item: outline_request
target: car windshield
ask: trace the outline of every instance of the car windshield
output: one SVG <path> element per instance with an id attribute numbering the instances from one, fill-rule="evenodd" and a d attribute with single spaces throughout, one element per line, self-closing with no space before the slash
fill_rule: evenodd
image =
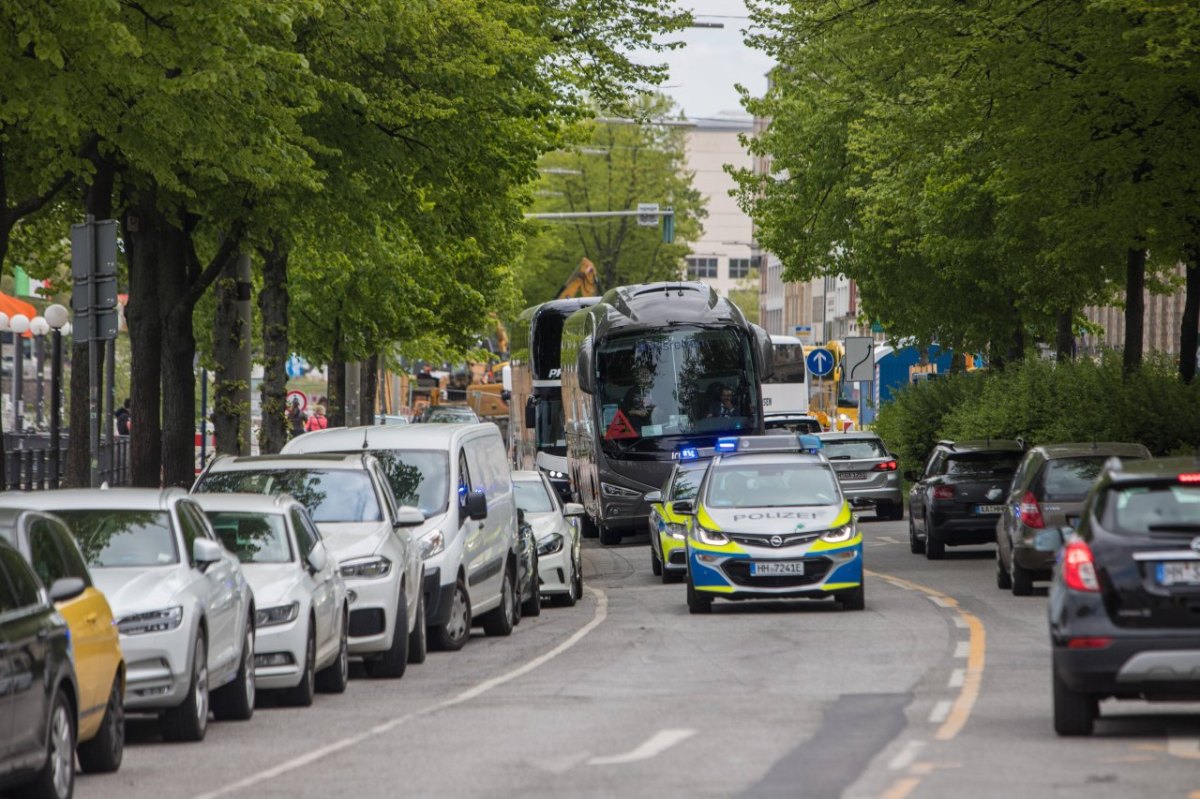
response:
<path id="1" fill-rule="evenodd" d="M 465 409 L 438 409 L 431 412 L 426 420 L 428 423 L 460 423 L 477 421 L 477 417 L 472 411 Z"/>
<path id="2" fill-rule="evenodd" d="M 202 493 L 238 493 L 289 494 L 304 505 L 316 523 L 349 523 L 382 521 L 382 512 L 367 471 L 345 469 L 333 470 L 295 468 L 281 469 L 244 470 L 208 473 L 195 489 Z"/>
<path id="3" fill-rule="evenodd" d="M 769 430 L 776 429 L 782 429 L 797 433 L 817 433 L 821 432 L 820 422 L 814 418 L 806 417 L 774 417 L 766 416 L 764 422 L 765 428 Z"/>
<path id="4" fill-rule="evenodd" d="M 1194 538 L 1200 531 L 1200 484 L 1174 485 L 1165 484 L 1110 489 L 1110 501 L 1106 503 L 1112 515 L 1110 526 L 1124 532 L 1142 534 L 1177 534 Z"/>
<path id="5" fill-rule="evenodd" d="M 56 514 L 66 523 L 79 544 L 89 566 L 93 568 L 162 566 L 179 563 L 179 554 L 169 515 L 166 511 L 141 511 L 102 509 L 98 510 L 55 510 Z"/>
<path id="6" fill-rule="evenodd" d="M 1041 476 L 1042 484 L 1042 498 L 1051 501 L 1082 501 L 1099 476 L 1109 456 L 1098 455 L 1063 458 L 1048 461 Z"/>
<path id="7" fill-rule="evenodd" d="M 215 511 L 206 513 L 218 536 L 228 550 L 236 554 L 242 563 L 285 563 L 292 560 L 292 553 L 284 518 L 281 514 L 268 513 Z"/>
<path id="8" fill-rule="evenodd" d="M 824 453 L 829 460 L 836 460 L 880 459 L 888 457 L 888 453 L 881 440 L 874 438 L 858 438 L 854 439 L 822 439 Z"/>
<path id="9" fill-rule="evenodd" d="M 953 475 L 1010 475 L 1014 473 L 1021 456 L 1021 452 L 978 452 L 972 453 L 952 454 L 947 460 L 946 473 Z"/>
<path id="10" fill-rule="evenodd" d="M 447 453 L 441 451 L 400 450 L 372 450 L 371 454 L 378 460 L 395 496 L 397 504 L 417 507 L 427 518 L 446 511 L 448 500 L 449 470 Z"/>
<path id="11" fill-rule="evenodd" d="M 540 513 L 549 512 L 555 510 L 553 502 L 541 481 L 523 480 L 514 482 L 517 507 L 526 513 Z"/>
<path id="12" fill-rule="evenodd" d="M 670 501 L 690 500 L 695 498 L 706 470 L 707 464 L 698 467 L 686 469 L 680 468 L 676 474 L 671 490 Z"/>
<path id="13" fill-rule="evenodd" d="M 829 505 L 840 501 L 840 494 L 832 469 L 822 464 L 733 464 L 715 466 L 709 481 L 705 503 L 706 507 L 725 508 L 781 507 L 805 505 Z"/>

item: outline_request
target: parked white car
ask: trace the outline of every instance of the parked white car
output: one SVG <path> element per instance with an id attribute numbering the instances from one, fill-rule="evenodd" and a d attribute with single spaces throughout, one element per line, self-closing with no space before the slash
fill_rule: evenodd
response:
<path id="1" fill-rule="evenodd" d="M 223 548 L 203 512 L 182 489 L 75 489 L 37 492 L 0 494 L 0 506 L 30 508 L 52 512 L 67 524 L 86 558 L 95 586 L 104 593 L 114 613 L 126 664 L 125 708 L 133 712 L 159 711 L 162 735 L 166 740 L 197 741 L 205 737 L 210 709 L 218 720 L 244 720 L 252 717 L 255 699 L 254 656 L 254 598 L 237 557 Z"/>
<path id="2" fill-rule="evenodd" d="M 498 428 L 492 423 L 467 424 L 425 424 L 327 429 L 304 434 L 286 443 L 284 453 L 333 453 L 370 452 L 378 459 L 398 502 L 418 508 L 424 519 L 412 532 L 420 546 L 425 566 L 424 596 L 430 645 L 441 650 L 459 650 L 469 638 L 472 625 L 481 624 L 488 635 L 509 635 L 516 621 L 517 603 L 516 593 L 518 544 L 516 510 L 505 448 Z"/>
<path id="3" fill-rule="evenodd" d="M 582 595 L 583 585 L 580 536 L 576 519 L 584 513 L 583 505 L 575 503 L 563 503 L 543 472 L 530 470 L 512 472 L 517 508 L 523 512 L 525 521 L 531 525 L 537 545 L 538 569 L 541 595 L 550 596 L 552 604 L 566 607 L 573 606 Z"/>
<path id="4" fill-rule="evenodd" d="M 288 495 L 198 494 L 193 496 L 207 515 L 220 541 L 238 557 L 256 598 L 256 632 L 255 679 L 259 690 L 284 690 L 285 701 L 298 706 L 312 705 L 315 692 L 342 693 L 348 684 L 348 658 L 349 602 L 337 559 L 328 553 L 319 531 L 304 506 Z"/>
<path id="5" fill-rule="evenodd" d="M 421 523 L 424 517 L 415 507 L 397 507 L 387 480 L 375 459 L 367 454 L 348 455 L 224 457 L 215 459 L 198 478 L 192 493 L 231 493 L 290 494 L 307 508 L 329 551 L 338 561 L 349 599 L 349 654 L 362 657 L 368 675 L 377 678 L 399 678 L 405 673 L 407 663 L 423 663 L 426 649 L 422 587 L 422 565 L 417 546 L 411 541 L 410 528 Z"/>

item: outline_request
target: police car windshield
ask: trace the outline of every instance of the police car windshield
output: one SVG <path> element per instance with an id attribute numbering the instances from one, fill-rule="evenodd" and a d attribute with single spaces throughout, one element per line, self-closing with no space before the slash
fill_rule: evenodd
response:
<path id="1" fill-rule="evenodd" d="M 834 504 L 840 500 L 840 494 L 832 471 L 827 465 L 815 463 L 773 464 L 753 464 L 732 462 L 714 467 L 708 486 L 704 504 L 711 508 L 747 508 Z"/>

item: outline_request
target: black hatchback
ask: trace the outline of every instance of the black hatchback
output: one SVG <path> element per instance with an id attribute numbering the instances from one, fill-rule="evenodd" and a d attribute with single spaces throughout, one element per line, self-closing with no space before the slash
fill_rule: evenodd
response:
<path id="1" fill-rule="evenodd" d="M 8 543 L 0 540 L 0 720 L 6 722 L 0 726 L 0 790 L 22 786 L 27 794 L 42 799 L 69 799 L 74 788 L 78 690 L 72 663 L 69 627 L 50 602 L 66 600 L 83 592 L 87 586 L 78 577 L 56 580 L 49 595 L 22 556 Z"/>
<path id="2" fill-rule="evenodd" d="M 1101 698 L 1200 701 L 1200 459 L 1156 459 L 1123 464 L 1112 458 L 1085 502 L 1077 530 L 1050 530 L 1036 537 L 1039 548 L 1060 550 L 1050 590 L 1049 619 L 1053 651 L 1054 726 L 1058 735 L 1087 735 L 1092 732 Z"/>

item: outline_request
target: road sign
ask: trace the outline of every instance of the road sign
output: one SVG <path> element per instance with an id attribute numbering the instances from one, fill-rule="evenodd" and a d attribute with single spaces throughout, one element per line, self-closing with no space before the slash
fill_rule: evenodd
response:
<path id="1" fill-rule="evenodd" d="M 292 354 L 285 363 L 285 370 L 288 377 L 292 379 L 300 377 L 309 371 L 310 366 L 305 359 L 296 354 Z"/>
<path id="2" fill-rule="evenodd" d="M 794 331 L 795 335 L 799 336 L 804 335 L 810 335 L 813 331 L 812 325 L 794 325 Z"/>
<path id="3" fill-rule="evenodd" d="M 637 209 L 639 213 L 637 220 L 638 226 L 655 227 L 659 226 L 659 205 L 656 203 L 639 203 Z"/>
<path id="4" fill-rule="evenodd" d="M 844 344 L 844 358 L 843 362 L 847 381 L 854 382 L 870 382 L 874 380 L 874 340 L 870 337 L 846 337 Z"/>
<path id="5" fill-rule="evenodd" d="M 298 390 L 292 390 L 287 392 L 286 399 L 286 404 L 289 408 L 294 401 L 298 401 L 301 412 L 307 409 L 308 401 L 307 395 L 303 392 Z"/>
<path id="6" fill-rule="evenodd" d="M 808 370 L 812 375 L 820 377 L 827 375 L 833 370 L 835 359 L 831 352 L 827 349 L 818 347 L 810 351 L 806 357 L 806 363 Z"/>

